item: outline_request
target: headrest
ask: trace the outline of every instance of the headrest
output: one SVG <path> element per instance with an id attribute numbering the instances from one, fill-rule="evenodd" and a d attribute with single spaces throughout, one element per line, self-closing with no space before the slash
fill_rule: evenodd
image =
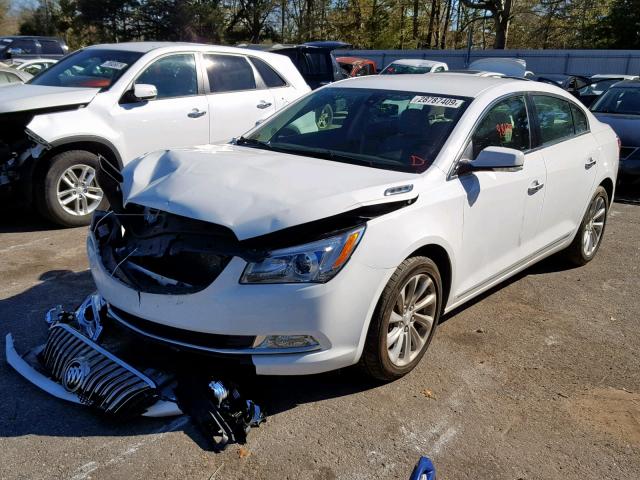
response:
<path id="1" fill-rule="evenodd" d="M 399 120 L 399 130 L 401 134 L 415 135 L 422 134 L 428 125 L 426 112 L 420 109 L 406 109 L 401 113 Z"/>

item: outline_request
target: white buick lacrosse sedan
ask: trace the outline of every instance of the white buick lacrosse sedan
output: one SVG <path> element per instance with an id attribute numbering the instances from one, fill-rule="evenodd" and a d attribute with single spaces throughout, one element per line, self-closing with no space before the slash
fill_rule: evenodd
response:
<path id="1" fill-rule="evenodd" d="M 294 375 L 315 373 L 358 364 L 377 379 L 392 380 L 410 372 L 426 353 L 441 316 L 545 257 L 560 251 L 580 266 L 592 260 L 602 241 L 618 168 L 617 136 L 568 94 L 551 85 L 518 79 L 429 74 L 348 79 L 312 92 L 231 144 L 155 152 L 137 159 L 119 175 L 99 179 L 114 210 L 95 215 L 88 241 L 89 264 L 99 293 L 91 299 L 95 312 L 106 331 L 112 323 L 132 337 L 152 340 L 179 350 L 196 351 L 249 362 L 258 374 Z"/>

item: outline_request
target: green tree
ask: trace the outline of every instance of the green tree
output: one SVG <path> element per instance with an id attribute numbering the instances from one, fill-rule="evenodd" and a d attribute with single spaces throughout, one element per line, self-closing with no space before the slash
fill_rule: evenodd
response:
<path id="1" fill-rule="evenodd" d="M 640 49 L 640 0 L 614 0 L 609 13 L 604 19 L 602 23 L 602 27 L 597 32 L 600 39 L 601 46 L 606 48 L 627 49 Z"/>

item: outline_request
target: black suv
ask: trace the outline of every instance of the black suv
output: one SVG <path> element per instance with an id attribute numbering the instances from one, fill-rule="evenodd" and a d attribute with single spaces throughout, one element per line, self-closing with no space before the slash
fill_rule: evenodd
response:
<path id="1" fill-rule="evenodd" d="M 6 36 L 0 38 L 0 61 L 12 58 L 60 58 L 68 53 L 68 48 L 65 42 L 59 38 L 38 36 Z"/>
<path id="2" fill-rule="evenodd" d="M 296 45 L 277 44 L 269 45 L 242 44 L 237 46 L 241 47 L 262 50 L 284 55 L 290 58 L 305 80 L 312 90 L 332 82 L 346 78 L 346 76 L 340 67 L 332 54 L 333 50 L 339 48 L 345 48 L 350 45 L 339 42 L 309 42 L 304 44 Z"/>

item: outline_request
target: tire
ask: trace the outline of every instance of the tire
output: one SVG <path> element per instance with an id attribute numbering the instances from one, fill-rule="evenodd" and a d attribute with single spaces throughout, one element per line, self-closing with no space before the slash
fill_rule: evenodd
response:
<path id="1" fill-rule="evenodd" d="M 39 213 L 54 223 L 62 226 L 75 227 L 89 224 L 93 211 L 107 206 L 107 202 L 95 179 L 95 174 L 99 167 L 98 155 L 82 150 L 71 150 L 57 154 L 51 158 L 47 165 L 36 178 L 34 189 L 34 195 L 35 205 Z"/>
<path id="2" fill-rule="evenodd" d="M 609 205 L 609 199 L 606 190 L 600 185 L 596 190 L 589 203 L 587 209 L 574 239 L 571 244 L 564 252 L 564 256 L 572 263 L 577 266 L 581 266 L 586 264 L 594 258 L 601 245 L 605 230 Z M 591 241 L 596 243 L 587 243 L 587 236 L 591 235 Z M 593 236 L 597 234 L 597 238 Z"/>
<path id="3" fill-rule="evenodd" d="M 405 260 L 396 270 L 383 291 L 371 321 L 362 355 L 359 364 L 366 374 L 380 381 L 392 381 L 409 373 L 419 362 L 427 350 L 435 332 L 442 309 L 442 280 L 436 264 L 428 257 L 416 256 Z M 412 316 L 410 308 L 404 310 L 409 311 L 404 316 L 399 314 L 400 308 L 401 291 L 405 292 L 409 304 L 410 282 L 416 279 L 418 288 L 413 287 L 415 292 L 421 290 L 423 280 L 427 286 L 423 296 L 416 296 L 418 306 L 424 302 L 428 296 L 435 295 L 434 299 L 423 309 L 414 310 L 420 318 Z M 410 357 L 406 358 L 406 341 L 414 342 L 412 327 L 420 338 L 419 349 L 412 350 L 413 345 L 408 349 Z M 426 317 L 432 317 L 430 329 L 427 331 L 423 322 Z M 398 344 L 404 342 L 398 353 L 398 358 L 394 360 L 394 351 L 398 350 Z M 399 337 L 394 342 L 393 337 Z"/>

